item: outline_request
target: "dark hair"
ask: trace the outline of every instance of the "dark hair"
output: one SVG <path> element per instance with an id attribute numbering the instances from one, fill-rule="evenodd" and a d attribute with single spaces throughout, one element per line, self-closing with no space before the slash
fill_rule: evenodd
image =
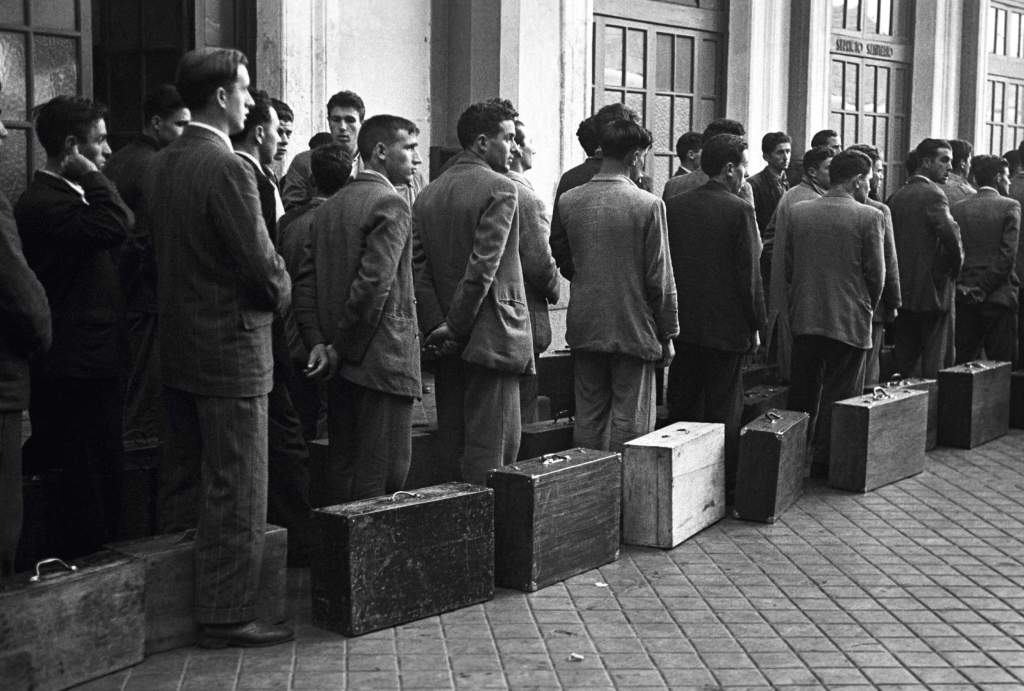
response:
<path id="1" fill-rule="evenodd" d="M 702 134 L 702 142 L 704 145 L 713 137 L 722 134 L 728 134 L 741 137 L 745 137 L 746 133 L 744 126 L 738 121 L 726 118 L 718 118 L 708 124 Z"/>
<path id="2" fill-rule="evenodd" d="M 910 175 L 914 174 L 919 166 L 920 162 L 920 157 L 916 151 L 917 150 L 911 150 L 907 155 L 904 163 L 907 174 Z"/>
<path id="3" fill-rule="evenodd" d="M 372 157 L 374 147 L 379 141 L 389 146 L 397 139 L 399 130 L 405 130 L 410 136 L 419 134 L 418 127 L 408 119 L 398 116 L 382 114 L 371 117 L 364 122 L 357 137 L 357 147 L 362 160 L 367 161 Z"/>
<path id="4" fill-rule="evenodd" d="M 266 91 L 262 90 L 251 91 L 251 96 L 254 102 L 247 112 L 244 123 L 243 129 L 236 133 L 230 135 L 231 141 L 235 143 L 242 142 L 254 131 L 257 126 L 266 125 L 271 119 L 271 112 L 272 108 L 270 96 Z"/>
<path id="5" fill-rule="evenodd" d="M 277 113 L 280 120 L 292 122 L 294 121 L 294 113 L 290 106 L 282 100 L 271 97 L 271 104 Z"/>
<path id="6" fill-rule="evenodd" d="M 770 132 L 764 135 L 761 142 L 761 149 L 763 154 L 767 156 L 772 153 L 779 144 L 786 143 L 791 143 L 791 138 L 784 132 L 779 131 L 777 132 Z"/>
<path id="7" fill-rule="evenodd" d="M 737 165 L 742 161 L 743 153 L 748 147 L 748 143 L 742 136 L 731 134 L 720 134 L 711 137 L 704 141 L 701 156 L 701 168 L 707 175 L 712 177 L 720 174 L 726 165 L 730 163 Z"/>
<path id="8" fill-rule="evenodd" d="M 318 132 L 311 137 L 308 143 L 308 147 L 312 149 L 332 143 L 334 140 L 333 135 L 329 132 Z"/>
<path id="9" fill-rule="evenodd" d="M 820 145 L 812 148 L 805 152 L 802 158 L 802 168 L 805 173 L 812 169 L 818 168 L 822 163 L 830 158 L 834 155 L 829 147 L 824 145 Z"/>
<path id="10" fill-rule="evenodd" d="M 684 159 L 688 151 L 694 150 L 699 151 L 702 149 L 702 135 L 694 131 L 689 131 L 678 138 L 675 149 L 678 157 L 680 160 Z"/>
<path id="11" fill-rule="evenodd" d="M 914 150 L 919 159 L 918 164 L 919 166 L 922 160 L 928 158 L 935 158 L 939 149 L 944 148 L 952 150 L 951 145 L 947 139 L 927 138 L 921 141 Z"/>
<path id="12" fill-rule="evenodd" d="M 835 130 L 829 129 L 823 129 L 814 134 L 811 140 L 811 148 L 824 145 L 828 146 L 828 140 L 833 137 L 838 138 L 839 136 Z"/>
<path id="13" fill-rule="evenodd" d="M 949 143 L 951 147 L 953 158 L 952 165 L 954 170 L 961 170 L 968 162 L 971 158 L 973 147 L 971 143 L 965 140 L 955 139 L 950 139 Z"/>
<path id="14" fill-rule="evenodd" d="M 872 163 L 870 157 L 858 151 L 848 149 L 835 155 L 829 166 L 829 175 L 830 181 L 833 186 L 844 183 L 860 175 L 868 175 L 872 169 Z"/>
<path id="15" fill-rule="evenodd" d="M 581 146 L 588 157 L 593 156 L 596 152 L 600 145 L 600 140 L 594 128 L 593 117 L 589 117 L 581 121 L 576 132 L 576 136 Z"/>
<path id="16" fill-rule="evenodd" d="M 1003 157 L 996 155 L 978 155 L 971 158 L 971 168 L 972 174 L 976 183 L 979 187 L 984 186 L 995 187 L 997 178 L 1003 168 L 1009 168 L 1009 162 Z"/>
<path id="17" fill-rule="evenodd" d="M 881 158 L 880 150 L 874 145 L 863 143 L 858 143 L 847 147 L 846 151 L 857 151 L 868 156 L 872 163 L 873 164 Z"/>
<path id="18" fill-rule="evenodd" d="M 359 95 L 352 91 L 344 90 L 338 92 L 331 96 L 327 104 L 326 109 L 329 117 L 331 109 L 340 107 L 343 108 L 351 108 L 357 111 L 361 122 L 365 117 L 365 106 L 363 101 Z"/>
<path id="19" fill-rule="evenodd" d="M 1015 171 L 1021 165 L 1021 155 L 1019 149 L 1011 149 L 1003 154 L 1003 158 L 1007 161 L 1010 167 L 1011 176 Z"/>
<path id="20" fill-rule="evenodd" d="M 240 51 L 228 48 L 202 48 L 186 52 L 179 61 L 176 74 L 176 86 L 186 106 L 193 110 L 204 108 L 208 101 L 218 88 L 229 88 L 236 82 L 239 66 L 248 64 L 246 56 Z"/>
<path id="21" fill-rule="evenodd" d="M 475 139 L 482 134 L 489 137 L 493 136 L 499 132 L 501 123 L 508 120 L 513 121 L 518 117 L 518 113 L 508 99 L 493 98 L 485 101 L 475 103 L 468 107 L 460 116 L 457 123 L 457 134 L 460 145 L 464 148 L 470 147 Z"/>
<path id="22" fill-rule="evenodd" d="M 604 128 L 601 140 L 602 155 L 605 157 L 620 160 L 624 159 L 630 152 L 637 149 L 644 150 L 650 147 L 653 141 L 651 133 L 633 120 L 629 119 L 621 119 L 608 123 Z"/>
<path id="23" fill-rule="evenodd" d="M 621 103 L 612 103 L 604 106 L 595 113 L 593 117 L 593 125 L 598 141 L 603 141 L 604 137 L 604 131 L 609 124 L 621 120 L 627 120 L 635 123 L 640 124 L 641 120 L 637 113 L 631 108 Z"/>
<path id="24" fill-rule="evenodd" d="M 522 147 L 525 142 L 525 137 L 524 133 L 523 128 L 525 128 L 525 123 L 518 119 L 514 120 L 515 130 L 515 135 L 514 139 L 518 147 Z"/>
<path id="25" fill-rule="evenodd" d="M 55 97 L 38 108 L 34 124 L 37 137 L 48 156 L 57 156 L 62 152 L 66 138 L 71 135 L 81 142 L 85 140 L 93 124 L 104 117 L 107 111 L 104 105 L 83 97 L 62 95 Z"/>
<path id="26" fill-rule="evenodd" d="M 153 117 L 165 118 L 186 107 L 177 89 L 171 84 L 161 84 L 147 94 L 143 102 L 143 114 L 147 126 Z"/>
<path id="27" fill-rule="evenodd" d="M 328 196 L 333 194 L 345 184 L 350 179 L 352 168 L 352 155 L 343 145 L 333 142 L 312 149 L 310 161 L 312 181 L 317 189 Z"/>

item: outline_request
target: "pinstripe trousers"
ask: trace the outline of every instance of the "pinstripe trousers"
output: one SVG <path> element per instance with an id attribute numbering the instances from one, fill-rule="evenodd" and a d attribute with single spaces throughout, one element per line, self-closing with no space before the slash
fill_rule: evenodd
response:
<path id="1" fill-rule="evenodd" d="M 266 526 L 268 466 L 268 397 L 236 398 L 205 397 L 165 386 L 164 397 L 168 414 L 168 425 L 161 481 L 163 496 L 162 529 L 169 530 L 196 527 L 195 550 L 195 616 L 198 624 L 226 624 L 254 620 Z M 196 477 L 202 477 L 198 495 L 181 489 L 194 485 Z"/>

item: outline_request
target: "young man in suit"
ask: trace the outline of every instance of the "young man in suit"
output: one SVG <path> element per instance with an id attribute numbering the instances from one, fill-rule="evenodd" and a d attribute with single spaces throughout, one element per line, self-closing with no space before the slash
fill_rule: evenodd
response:
<path id="1" fill-rule="evenodd" d="M 439 356 L 436 368 L 436 395 L 438 415 L 438 440 L 442 457 L 458 459 L 463 481 L 484 484 L 488 470 L 515 462 L 520 443 L 519 376 L 534 371 L 532 337 L 519 252 L 518 190 L 507 176 L 515 144 L 515 108 L 506 100 L 494 99 L 469 106 L 458 119 L 457 132 L 463 151 L 455 163 L 420 193 L 413 207 L 414 262 L 418 318 L 427 350 Z"/>
<path id="2" fill-rule="evenodd" d="M 965 140 L 953 139 L 949 141 L 953 153 L 952 168 L 946 181 L 942 186 L 951 207 L 956 203 L 977 192 L 975 186 L 971 184 L 970 179 L 972 168 L 971 164 L 973 148 L 972 144 Z"/>
<path id="3" fill-rule="evenodd" d="M 120 322 L 123 306 L 114 257 L 134 223 L 134 215 L 101 171 L 110 152 L 106 139 L 104 108 L 83 97 L 58 96 L 42 106 L 35 121 L 36 134 L 48 157 L 13 209 L 27 260 L 45 288 L 52 312 L 53 344 L 47 355 L 33 362 L 31 375 L 32 395 L 30 406 L 32 431 L 25 462 L 40 467 L 57 467 L 63 469 L 62 554 L 73 557 L 92 552 L 117 536 L 123 451 Z"/>
<path id="4" fill-rule="evenodd" d="M 676 195 L 695 189 L 704 185 L 709 179 L 703 170 L 699 169 L 688 175 L 671 177 L 666 183 L 662 196 L 665 201 Z M 725 118 L 720 118 L 711 122 L 702 133 L 702 142 L 707 142 L 711 137 L 721 134 L 730 134 L 742 137 L 746 134 L 744 126 L 738 121 Z M 748 182 L 744 180 L 737 195 L 754 207 L 754 200 L 752 188 Z"/>
<path id="5" fill-rule="evenodd" d="M 700 132 L 690 131 L 680 136 L 676 143 L 675 149 L 680 162 L 679 168 L 674 172 L 673 177 L 684 175 L 694 172 L 700 168 L 700 162 L 702 146 L 702 136 Z"/>
<path id="6" fill-rule="evenodd" d="M 266 526 L 268 435 L 268 396 L 273 386 L 272 321 L 290 302 L 291 285 L 281 257 L 274 251 L 261 211 L 256 175 L 251 166 L 234 152 L 228 135 L 242 130 L 248 109 L 252 106 L 246 57 L 238 50 L 209 48 L 187 52 L 178 63 L 177 87 L 194 118 L 181 137 L 158 154 L 145 175 L 144 196 L 158 264 L 161 367 L 168 418 L 168 435 L 161 481 L 166 492 L 161 521 L 183 522 L 175 516 L 199 513 L 195 541 L 195 618 L 200 627 L 199 645 L 209 647 L 270 645 L 292 639 L 292 630 L 256 620 L 256 601 Z M 198 499 L 186 490 L 201 477 Z"/>

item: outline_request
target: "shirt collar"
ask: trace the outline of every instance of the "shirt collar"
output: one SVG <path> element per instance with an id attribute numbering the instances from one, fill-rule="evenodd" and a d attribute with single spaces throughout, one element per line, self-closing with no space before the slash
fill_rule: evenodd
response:
<path id="1" fill-rule="evenodd" d="M 359 173 L 361 175 L 374 177 L 390 186 L 390 187 L 394 188 L 394 186 L 386 176 L 378 171 L 367 168 L 363 168 Z"/>
<path id="2" fill-rule="evenodd" d="M 62 176 L 45 169 L 41 168 L 37 171 L 44 174 L 45 174 L 63 182 L 64 183 L 77 193 L 83 202 L 88 205 L 88 202 L 86 198 L 84 188 L 80 185 Z"/>
<path id="3" fill-rule="evenodd" d="M 212 126 L 205 123 L 193 120 L 189 124 L 188 126 L 201 128 L 215 133 L 225 142 L 229 149 L 233 148 L 229 136 L 222 131 Z"/>
<path id="4" fill-rule="evenodd" d="M 262 166 L 256 158 L 249 153 L 241 150 L 236 149 L 235 153 L 241 157 L 249 161 L 265 176 L 267 176 Z"/>

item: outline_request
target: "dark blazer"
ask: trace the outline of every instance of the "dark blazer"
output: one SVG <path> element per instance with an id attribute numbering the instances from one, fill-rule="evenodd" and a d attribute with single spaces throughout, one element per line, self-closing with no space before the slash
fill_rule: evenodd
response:
<path id="1" fill-rule="evenodd" d="M 495 370 L 519 374 L 533 372 L 533 341 L 519 252 L 506 250 L 519 248 L 518 192 L 516 184 L 507 177 L 496 172 L 478 155 L 471 153 L 463 156 L 419 194 L 413 207 L 414 263 L 418 318 L 423 333 L 428 334 L 444 321 L 464 347 L 460 356 L 465 361 Z"/>
<path id="2" fill-rule="evenodd" d="M 411 212 L 401 193 L 381 174 L 365 170 L 316 209 L 295 286 L 295 312 L 306 346 L 333 344 L 341 359 L 341 376 L 361 386 L 391 394 L 412 397 L 421 396 L 420 355 L 411 255 Z"/>
<path id="3" fill-rule="evenodd" d="M 783 195 L 788 189 L 788 182 L 786 182 L 786 171 L 782 173 L 781 179 L 778 179 L 766 168 L 750 177 L 747 181 L 751 188 L 755 210 L 755 216 L 758 228 L 763 232 L 767 230 L 770 219 Z"/>
<path id="4" fill-rule="evenodd" d="M 148 222 L 152 230 L 159 275 L 160 346 L 163 384 L 201 396 L 248 397 L 266 395 L 272 387 L 271 325 L 275 311 L 282 311 L 290 302 L 291 285 L 281 257 L 273 249 L 261 212 L 255 173 L 216 132 L 190 125 L 179 139 L 162 150 L 147 171 L 144 184 Z"/>
<path id="5" fill-rule="evenodd" d="M 28 408 L 30 387 L 29 362 L 32 357 L 50 347 L 52 337 L 49 306 L 44 288 L 26 262 L 10 204 L 5 196 L 0 192 L 0 411 L 18 411 Z"/>
<path id="6" fill-rule="evenodd" d="M 684 343 L 731 352 L 746 352 L 753 346 L 755 332 L 765 326 L 766 309 L 759 263 L 761 244 L 752 207 L 714 180 L 695 190 L 670 198 L 666 203 L 669 244 L 678 297 L 680 333 L 678 340 Z"/>
<path id="7" fill-rule="evenodd" d="M 883 245 L 885 265 L 885 280 L 882 294 L 873 314 L 873 323 L 885 323 L 893 321 L 897 311 L 902 303 L 898 261 L 896 253 L 895 242 L 890 209 L 883 203 L 869 198 L 866 203 L 870 206 L 882 212 L 883 216 L 884 236 Z"/>
<path id="8" fill-rule="evenodd" d="M 552 339 L 548 306 L 558 302 L 560 289 L 558 271 L 550 250 L 550 218 L 541 199 L 535 193 L 532 183 L 524 176 L 512 170 L 507 174 L 518 186 L 520 233 L 519 250 L 533 335 L 533 348 L 535 353 L 541 353 L 549 347 Z"/>
<path id="9" fill-rule="evenodd" d="M 1021 219 L 1021 205 L 1016 200 L 1003 197 L 992 187 L 981 187 L 976 194 L 968 196 L 951 206 L 951 211 L 960 228 L 964 251 L 964 264 L 956 284 L 979 289 L 985 294 L 985 301 L 1013 308 L 1017 308 L 1019 279 L 1014 267 L 1018 250 Z"/>
<path id="10" fill-rule="evenodd" d="M 906 184 L 891 196 L 887 203 L 891 210 L 900 275 L 903 309 L 912 312 L 944 312 L 949 310 L 953 303 L 954 282 L 961 268 L 963 256 L 959 227 L 950 214 L 947 198 L 941 187 L 921 175 L 912 175 Z"/>
<path id="11" fill-rule="evenodd" d="M 134 215 L 120 198 L 113 184 L 100 172 L 87 173 L 79 181 L 85 192 L 85 199 L 64 180 L 48 173 L 37 171 L 30 185 L 18 200 L 14 211 L 27 262 L 45 288 L 52 315 L 53 341 L 50 351 L 37 362 L 34 373 L 45 377 L 109 378 L 119 376 L 121 361 L 119 323 L 123 302 L 113 253 L 121 245 L 134 222 Z"/>

